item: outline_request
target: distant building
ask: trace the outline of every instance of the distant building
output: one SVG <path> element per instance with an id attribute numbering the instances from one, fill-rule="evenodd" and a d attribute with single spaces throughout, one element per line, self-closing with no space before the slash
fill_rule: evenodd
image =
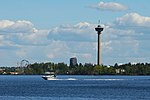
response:
<path id="1" fill-rule="evenodd" d="M 116 69 L 116 73 L 119 74 L 120 73 L 124 73 L 126 71 L 123 69 Z"/>
<path id="2" fill-rule="evenodd" d="M 74 58 L 70 58 L 70 67 L 78 66 L 77 65 L 77 58 L 75 56 Z"/>
<path id="3" fill-rule="evenodd" d="M 85 66 L 89 67 L 94 65 L 91 63 L 85 63 Z"/>

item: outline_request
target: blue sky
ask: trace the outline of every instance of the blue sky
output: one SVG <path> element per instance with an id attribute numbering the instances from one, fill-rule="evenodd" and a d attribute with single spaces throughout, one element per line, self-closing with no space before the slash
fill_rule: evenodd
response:
<path id="1" fill-rule="evenodd" d="M 0 66 L 19 66 L 19 62 L 24 59 L 28 59 L 30 63 L 39 62 L 62 62 L 69 63 L 69 58 L 73 57 L 77 57 L 79 63 L 96 63 L 97 35 L 94 29 L 97 25 L 99 19 L 101 19 L 101 24 L 104 28 L 104 31 L 101 36 L 102 38 L 102 63 L 106 65 L 112 65 L 116 63 L 126 63 L 130 62 L 134 63 L 143 62 L 149 62 L 150 56 L 149 50 L 150 50 L 149 44 L 150 24 L 150 12 L 149 14 L 150 5 L 149 7 L 150 1 L 148 0 L 85 0 L 0 0 L 0 57 Z"/>

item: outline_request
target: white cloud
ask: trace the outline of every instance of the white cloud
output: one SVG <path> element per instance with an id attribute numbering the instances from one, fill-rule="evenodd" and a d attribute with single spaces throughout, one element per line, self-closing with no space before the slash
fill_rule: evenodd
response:
<path id="1" fill-rule="evenodd" d="M 55 40 L 68 41 L 95 41 L 95 37 L 93 36 L 95 36 L 94 31 L 94 25 L 90 24 L 86 22 L 82 22 L 80 23 L 79 23 L 75 25 L 62 25 L 58 27 L 56 27 L 50 30 L 48 38 L 51 39 Z"/>
<path id="2" fill-rule="evenodd" d="M 125 14 L 125 15 L 121 17 L 116 19 L 115 24 L 119 26 L 120 26 L 124 27 L 122 26 L 127 27 L 135 27 L 133 26 L 137 27 L 135 26 L 144 27 L 150 27 L 150 17 L 148 17 L 142 16 L 137 13 L 127 13 L 129 14 Z"/>
<path id="3" fill-rule="evenodd" d="M 102 42 L 101 45 L 103 48 L 103 52 L 108 52 L 112 51 L 112 45 L 111 47 L 112 43 L 112 40 L 110 40 L 108 41 Z"/>
<path id="4" fill-rule="evenodd" d="M 30 21 L 23 20 L 19 20 L 15 22 L 16 21 L 5 20 L 1 20 L 0 23 L 0 35 L 4 37 L 3 41 L 6 40 L 4 41 L 12 42 L 17 45 L 40 45 L 38 46 L 43 45 L 47 45 L 48 41 L 47 39 L 48 31 L 49 30 L 37 30 L 34 26 Z M 9 45 L 5 43 L 4 45 L 6 46 L 8 45 L 9 47 Z M 2 41 L 1 43 L 3 43 Z"/>
<path id="5" fill-rule="evenodd" d="M 55 61 L 56 63 L 56 61 L 63 62 L 63 59 L 65 59 L 69 57 L 70 53 L 68 45 L 67 46 L 66 42 L 60 41 L 53 41 L 53 39 L 47 47 L 46 45 L 45 53 L 46 51 L 46 56 L 51 60 Z"/>
<path id="6" fill-rule="evenodd" d="M 144 62 L 148 61 L 150 55 L 149 50 L 150 49 L 148 46 L 150 34 L 150 17 L 146 17 L 141 15 L 137 13 L 130 13 L 123 15 L 123 16 L 116 19 L 112 25 L 111 25 L 104 30 L 104 34 L 102 36 L 106 43 L 109 40 L 112 42 L 108 43 L 108 47 L 111 48 L 110 51 L 109 51 L 103 50 L 103 57 L 104 55 L 107 59 L 108 60 L 104 59 L 104 61 L 105 63 L 105 60 L 111 62 L 113 59 L 115 63 L 116 62 L 120 62 L 124 63 L 129 62 Z M 108 55 L 109 53 L 109 57 Z"/>
<path id="7" fill-rule="evenodd" d="M 124 15 L 123 16 L 116 19 L 113 24 L 115 24 L 111 26 L 114 28 L 116 28 L 122 30 L 126 30 L 130 31 L 128 30 L 132 31 L 130 33 L 131 36 L 132 34 L 134 38 L 143 40 L 146 39 L 150 39 L 149 37 L 150 27 L 150 17 L 146 17 L 138 14 L 139 13 L 129 13 Z"/>
<path id="8" fill-rule="evenodd" d="M 62 47 L 62 51 L 69 51 L 68 52 L 63 54 L 65 58 L 65 55 L 70 55 L 79 57 L 81 62 L 85 61 L 86 60 L 88 62 L 94 62 L 96 61 L 97 39 L 97 35 L 94 29 L 96 25 L 85 22 L 83 23 L 79 23 L 75 25 L 64 25 L 57 27 L 53 29 L 49 32 L 49 39 L 52 40 L 57 41 L 61 41 L 66 44 L 67 48 L 68 49 L 64 50 L 63 49 Z M 104 28 L 104 30 L 101 36 L 102 38 L 102 59 L 104 63 L 108 63 L 108 58 L 111 58 L 109 62 L 109 63 L 116 62 L 116 59 L 112 59 L 114 58 L 121 59 L 123 60 L 138 54 L 139 53 L 138 48 L 139 50 L 139 41 L 137 40 L 133 37 L 136 33 L 134 30 L 128 29 L 117 29 L 111 26 L 102 25 Z M 58 55 L 56 54 L 58 53 L 54 53 L 50 54 L 50 57 L 55 57 L 54 54 Z"/>
<path id="9" fill-rule="evenodd" d="M 14 22 L 13 21 L 5 20 L 1 20 L 0 23 L 0 29 L 3 29 L 8 27 L 14 24 Z"/>
<path id="10" fill-rule="evenodd" d="M 92 8 L 93 8 L 104 11 L 123 11 L 128 9 L 129 8 L 124 5 L 114 2 L 105 2 L 107 3 L 103 2 L 99 2 L 98 4 L 90 6 Z"/>
<path id="11" fill-rule="evenodd" d="M 25 45 L 40 45 L 38 46 L 42 45 L 40 46 L 44 45 L 48 45 L 48 41 L 47 37 L 48 33 L 48 30 L 37 30 L 39 31 L 28 34 L 17 34 L 17 40 L 18 40 L 20 44 Z"/>
<path id="12" fill-rule="evenodd" d="M 19 48 L 19 45 L 15 44 L 13 41 L 6 40 L 5 36 L 1 35 L 0 36 L 0 49 L 10 49 L 11 50 Z"/>
<path id="13" fill-rule="evenodd" d="M 32 27 L 34 26 L 30 21 L 20 20 L 19 20 L 15 22 L 16 21 L 5 20 L 1 20 L 0 23 L 0 32 L 7 33 L 31 33 L 35 31 L 36 29 Z"/>
<path id="14" fill-rule="evenodd" d="M 96 45 L 96 34 L 95 29 L 94 29 L 96 25 L 85 22 L 81 22 L 74 25 L 62 25 L 58 27 L 56 27 L 50 30 L 48 37 L 48 39 L 53 41 L 54 42 L 58 44 L 55 44 L 52 50 L 48 56 L 48 57 L 52 58 L 57 57 L 63 57 L 68 60 L 71 57 L 77 56 L 75 57 L 79 58 L 79 62 L 84 62 L 82 63 L 89 62 L 95 63 L 95 59 Z"/>
<path id="15" fill-rule="evenodd" d="M 0 49 L 1 53 L 0 54 L 1 56 L 5 56 L 5 58 L 1 59 L 0 60 L 3 61 L 3 59 L 7 59 L 9 53 L 9 57 L 12 61 L 13 58 L 20 59 L 27 59 L 31 62 L 35 62 L 37 61 L 41 62 L 43 61 L 62 62 L 69 63 L 69 58 L 72 57 L 76 56 L 78 58 L 78 62 L 83 62 L 81 63 L 89 62 L 96 63 L 97 43 L 97 34 L 94 28 L 98 25 L 85 22 L 81 22 L 74 25 L 61 25 L 57 27 L 53 28 L 49 30 L 40 30 L 42 29 L 37 30 L 31 22 L 28 23 L 28 25 L 17 24 L 13 31 L 11 33 L 11 29 L 4 32 L 1 31 L 2 30 L 14 25 L 17 21 L 16 22 L 6 20 L 8 21 L 0 21 L 0 33 L 1 33 L 0 38 Z M 142 60 L 142 56 L 145 59 L 144 57 L 149 56 L 149 48 L 145 46 L 144 45 L 149 42 L 148 41 L 144 42 L 138 39 L 142 37 L 145 38 L 145 31 L 141 30 L 141 28 L 147 29 L 147 34 L 149 30 L 146 26 L 150 25 L 149 24 L 149 17 L 145 17 L 140 15 L 136 13 L 131 13 L 123 16 L 117 19 L 116 20 L 116 21 L 109 25 L 101 25 L 104 27 L 104 31 L 103 31 L 101 36 L 102 44 L 101 50 L 102 52 L 102 62 L 105 64 L 112 64 L 118 62 L 134 62 L 139 60 L 136 58 L 140 53 L 141 57 L 139 56 Z M 27 27 L 29 24 L 28 32 L 27 30 L 23 32 L 19 33 L 13 33 L 14 31 L 19 32 L 17 28 L 21 29 L 25 29 L 22 27 Z M 126 28 L 129 24 L 130 25 L 138 26 L 140 28 Z M 126 27 L 122 27 L 123 25 L 126 26 Z M 135 20 L 136 18 L 137 22 Z M 137 36 L 137 38 L 134 37 Z"/>
<path id="16" fill-rule="evenodd" d="M 103 39 L 102 46 L 102 54 L 103 60 L 102 58 L 103 63 L 112 62 L 116 62 L 125 60 L 127 57 L 131 57 L 138 54 L 139 45 L 139 41 L 134 38 L 133 38 L 132 34 L 134 34 L 134 31 L 126 30 L 115 29 L 110 27 L 110 28 L 105 29 L 105 30 L 102 35 L 102 41 Z M 128 62 L 130 62 L 129 60 Z"/>

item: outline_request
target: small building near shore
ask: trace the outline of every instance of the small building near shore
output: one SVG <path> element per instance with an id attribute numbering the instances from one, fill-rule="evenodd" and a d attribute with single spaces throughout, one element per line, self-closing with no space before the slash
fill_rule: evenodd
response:
<path id="1" fill-rule="evenodd" d="M 126 71 L 123 69 L 117 69 L 115 70 L 117 74 L 124 73 Z"/>

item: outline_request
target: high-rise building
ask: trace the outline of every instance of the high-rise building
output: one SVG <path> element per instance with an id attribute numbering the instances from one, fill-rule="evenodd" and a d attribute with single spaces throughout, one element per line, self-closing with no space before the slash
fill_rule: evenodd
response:
<path id="1" fill-rule="evenodd" d="M 71 58 L 70 59 L 70 67 L 78 66 L 77 65 L 77 58 L 75 57 Z"/>

